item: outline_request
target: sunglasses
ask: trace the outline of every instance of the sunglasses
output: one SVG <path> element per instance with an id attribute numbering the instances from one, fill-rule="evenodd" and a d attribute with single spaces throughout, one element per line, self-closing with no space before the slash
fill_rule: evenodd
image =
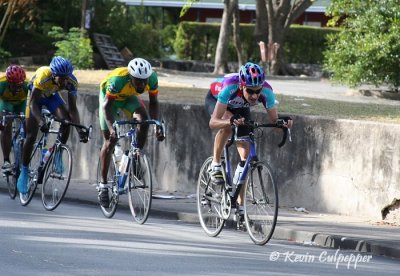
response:
<path id="1" fill-rule="evenodd" d="M 13 90 L 19 90 L 23 89 L 24 85 L 23 83 L 9 83 L 9 87 Z"/>
<path id="2" fill-rule="evenodd" d="M 246 90 L 245 88 L 246 92 L 250 95 L 254 95 L 255 94 L 257 95 L 261 93 L 262 89 L 262 87 L 258 89 L 254 90 L 256 89 L 251 89 L 247 87 L 246 86 Z"/>

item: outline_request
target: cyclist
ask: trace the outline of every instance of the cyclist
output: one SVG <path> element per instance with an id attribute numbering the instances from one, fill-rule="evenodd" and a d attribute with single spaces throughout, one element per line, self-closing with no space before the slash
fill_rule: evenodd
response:
<path id="1" fill-rule="evenodd" d="M 21 173 L 18 179 L 17 185 L 19 192 L 23 194 L 27 193 L 28 171 L 28 167 L 30 158 L 39 128 L 43 133 L 48 131 L 49 127 L 45 122 L 41 114 L 41 108 L 44 106 L 59 119 L 69 120 L 75 123 L 79 124 L 80 120 L 76 103 L 78 82 L 76 78 L 73 74 L 73 67 L 70 61 L 60 56 L 55 56 L 51 61 L 49 66 L 43 66 L 37 69 L 29 84 L 29 92 L 28 103 L 26 109 L 26 138 L 23 148 Z M 66 144 L 69 134 L 69 126 L 62 127 L 60 140 Z M 68 109 L 59 92 L 66 89 L 68 93 Z M 84 143 L 85 134 L 80 128 L 78 132 L 80 138 Z M 57 165 L 62 172 L 63 167 L 60 160 Z"/>
<path id="2" fill-rule="evenodd" d="M 109 196 L 107 182 L 107 175 L 112 153 L 117 142 L 117 135 L 113 128 L 113 122 L 118 118 L 118 110 L 122 110 L 127 116 L 135 118 L 141 121 L 150 118 L 158 120 L 159 107 L 158 96 L 158 78 L 156 72 L 152 70 L 150 63 L 146 60 L 141 58 L 135 58 L 129 62 L 128 66 L 114 69 L 100 84 L 99 108 L 99 117 L 101 129 L 103 133 L 104 141 L 100 154 L 101 170 L 101 183 L 99 183 L 99 200 L 101 205 L 106 208 L 109 206 Z M 138 131 L 138 140 L 139 148 L 143 148 L 147 137 L 148 125 L 140 125 Z M 148 91 L 149 97 L 149 116 L 143 100 L 138 96 Z M 163 139 L 161 134 L 156 128 L 156 134 L 158 140 Z"/>
<path id="3" fill-rule="evenodd" d="M 0 118 L 2 117 L 3 111 L 18 114 L 25 111 L 26 106 L 26 102 L 28 91 L 28 83 L 26 80 L 26 74 L 23 68 L 18 65 L 11 65 L 7 67 L 5 76 L 0 77 Z M 7 122 L 5 126 L 1 126 L 2 130 L 1 137 L 1 147 L 3 152 L 4 162 L 2 169 L 3 172 L 10 170 L 12 166 L 10 162 L 9 157 L 11 149 L 12 137 L 11 123 Z"/>
<path id="4" fill-rule="evenodd" d="M 243 140 L 249 133 L 249 129 L 244 125 L 244 121 L 251 119 L 250 112 L 250 108 L 260 103 L 266 108 L 270 122 L 275 122 L 278 118 L 278 110 L 276 104 L 277 103 L 272 88 L 265 79 L 265 75 L 263 69 L 257 64 L 249 62 L 240 67 L 239 73 L 232 73 L 218 79 L 210 85 L 210 89 L 206 97 L 205 104 L 207 111 L 211 117 L 209 124 L 210 128 L 214 129 L 218 129 L 214 142 L 213 155 L 213 160 L 211 165 L 210 176 L 213 183 L 218 185 L 224 183 L 221 165 L 221 155 L 225 145 L 231 134 L 231 125 L 238 126 L 236 145 L 241 160 L 236 169 L 233 182 L 237 185 L 237 180 L 243 170 L 244 164 L 249 152 L 249 145 Z M 239 215 L 243 215 L 243 189 L 238 199 L 239 207 Z M 288 128 L 292 127 L 293 122 L 290 118 L 284 126 Z"/>

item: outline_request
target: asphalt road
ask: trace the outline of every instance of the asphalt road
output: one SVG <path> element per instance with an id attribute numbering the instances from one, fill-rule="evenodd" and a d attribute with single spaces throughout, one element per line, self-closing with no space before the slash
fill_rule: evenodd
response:
<path id="1" fill-rule="evenodd" d="M 44 210 L 39 199 L 35 197 L 28 207 L 22 207 L 17 200 L 10 200 L 5 193 L 0 193 L 0 234 L 2 238 L 0 253 L 1 270 L 3 275 L 228 275 L 356 275 L 398 275 L 399 269 L 398 260 L 349 251 L 334 250 L 300 245 L 290 242 L 273 240 L 265 246 L 255 246 L 249 239 L 246 233 L 225 229 L 216 239 L 206 236 L 199 225 L 186 223 L 179 221 L 151 217 L 145 225 L 139 225 L 133 222 L 129 211 L 120 209 L 112 220 L 104 218 L 97 206 L 65 202 L 54 211 L 50 212 Z"/>

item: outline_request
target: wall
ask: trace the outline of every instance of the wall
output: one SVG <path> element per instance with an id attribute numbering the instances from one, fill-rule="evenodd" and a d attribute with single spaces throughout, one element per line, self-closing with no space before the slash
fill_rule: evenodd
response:
<path id="1" fill-rule="evenodd" d="M 307 116 L 296 117 L 292 132 L 292 141 L 281 148 L 276 147 L 280 140 L 279 132 L 265 130 L 259 141 L 258 151 L 260 159 L 269 162 L 275 174 L 279 187 L 280 205 L 289 207 L 300 206 L 310 210 L 352 215 L 368 216 L 372 218 L 380 218 L 382 208 L 391 202 L 395 198 L 400 198 L 400 125 L 358 121 L 338 120 Z M 208 127 L 208 119 L 203 105 L 183 105 L 163 102 L 161 106 L 162 116 L 167 126 L 167 139 L 160 144 L 150 134 L 146 149 L 153 167 L 156 184 L 156 189 L 167 191 L 179 191 L 195 193 L 196 187 L 197 175 L 202 163 L 212 152 L 214 133 Z M 93 139 L 87 144 L 79 144 L 75 130 L 69 142 L 74 152 L 74 178 L 88 179 L 95 182 L 99 152 L 102 143 L 102 139 L 98 124 L 98 96 L 81 94 L 78 104 L 82 122 L 87 125 L 94 124 Z M 266 114 L 256 112 L 253 117 L 257 121 L 262 121 Z"/>

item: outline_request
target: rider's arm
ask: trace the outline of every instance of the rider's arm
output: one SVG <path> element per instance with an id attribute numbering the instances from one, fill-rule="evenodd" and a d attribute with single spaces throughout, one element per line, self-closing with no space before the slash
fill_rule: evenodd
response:
<path id="1" fill-rule="evenodd" d="M 79 112 L 77 108 L 76 102 L 77 100 L 77 96 L 70 93 L 68 93 L 68 97 L 69 115 L 70 117 L 72 122 L 78 124 L 80 123 L 80 119 Z"/>
<path id="2" fill-rule="evenodd" d="M 222 103 L 218 101 L 219 102 L 217 102 L 210 120 L 209 125 L 211 129 L 218 129 L 230 126 L 231 122 L 230 123 L 230 118 L 225 118 L 223 117 L 227 109 L 227 105 Z"/>
<path id="3" fill-rule="evenodd" d="M 100 108 L 103 108 L 104 115 L 106 123 L 110 133 L 112 133 L 114 132 L 113 128 L 113 124 L 114 120 L 112 113 L 112 104 L 114 100 L 113 98 L 109 97 L 106 96 L 104 100 L 103 106 Z"/>
<path id="4" fill-rule="evenodd" d="M 269 120 L 271 123 L 275 123 L 278 118 L 278 111 L 276 107 L 272 108 L 271 108 L 267 110 L 267 115 L 268 113 Z"/>
<path id="5" fill-rule="evenodd" d="M 28 102 L 30 109 L 31 113 L 38 123 L 38 125 L 41 125 L 42 119 L 41 114 L 41 110 L 38 104 L 37 104 L 39 101 L 41 97 L 42 92 L 40 89 L 33 87 L 32 94 L 31 92 L 29 103 Z"/>
<path id="6" fill-rule="evenodd" d="M 150 118 L 153 119 L 158 120 L 159 116 L 159 103 L 157 95 L 153 95 L 149 94 L 149 110 Z"/>

